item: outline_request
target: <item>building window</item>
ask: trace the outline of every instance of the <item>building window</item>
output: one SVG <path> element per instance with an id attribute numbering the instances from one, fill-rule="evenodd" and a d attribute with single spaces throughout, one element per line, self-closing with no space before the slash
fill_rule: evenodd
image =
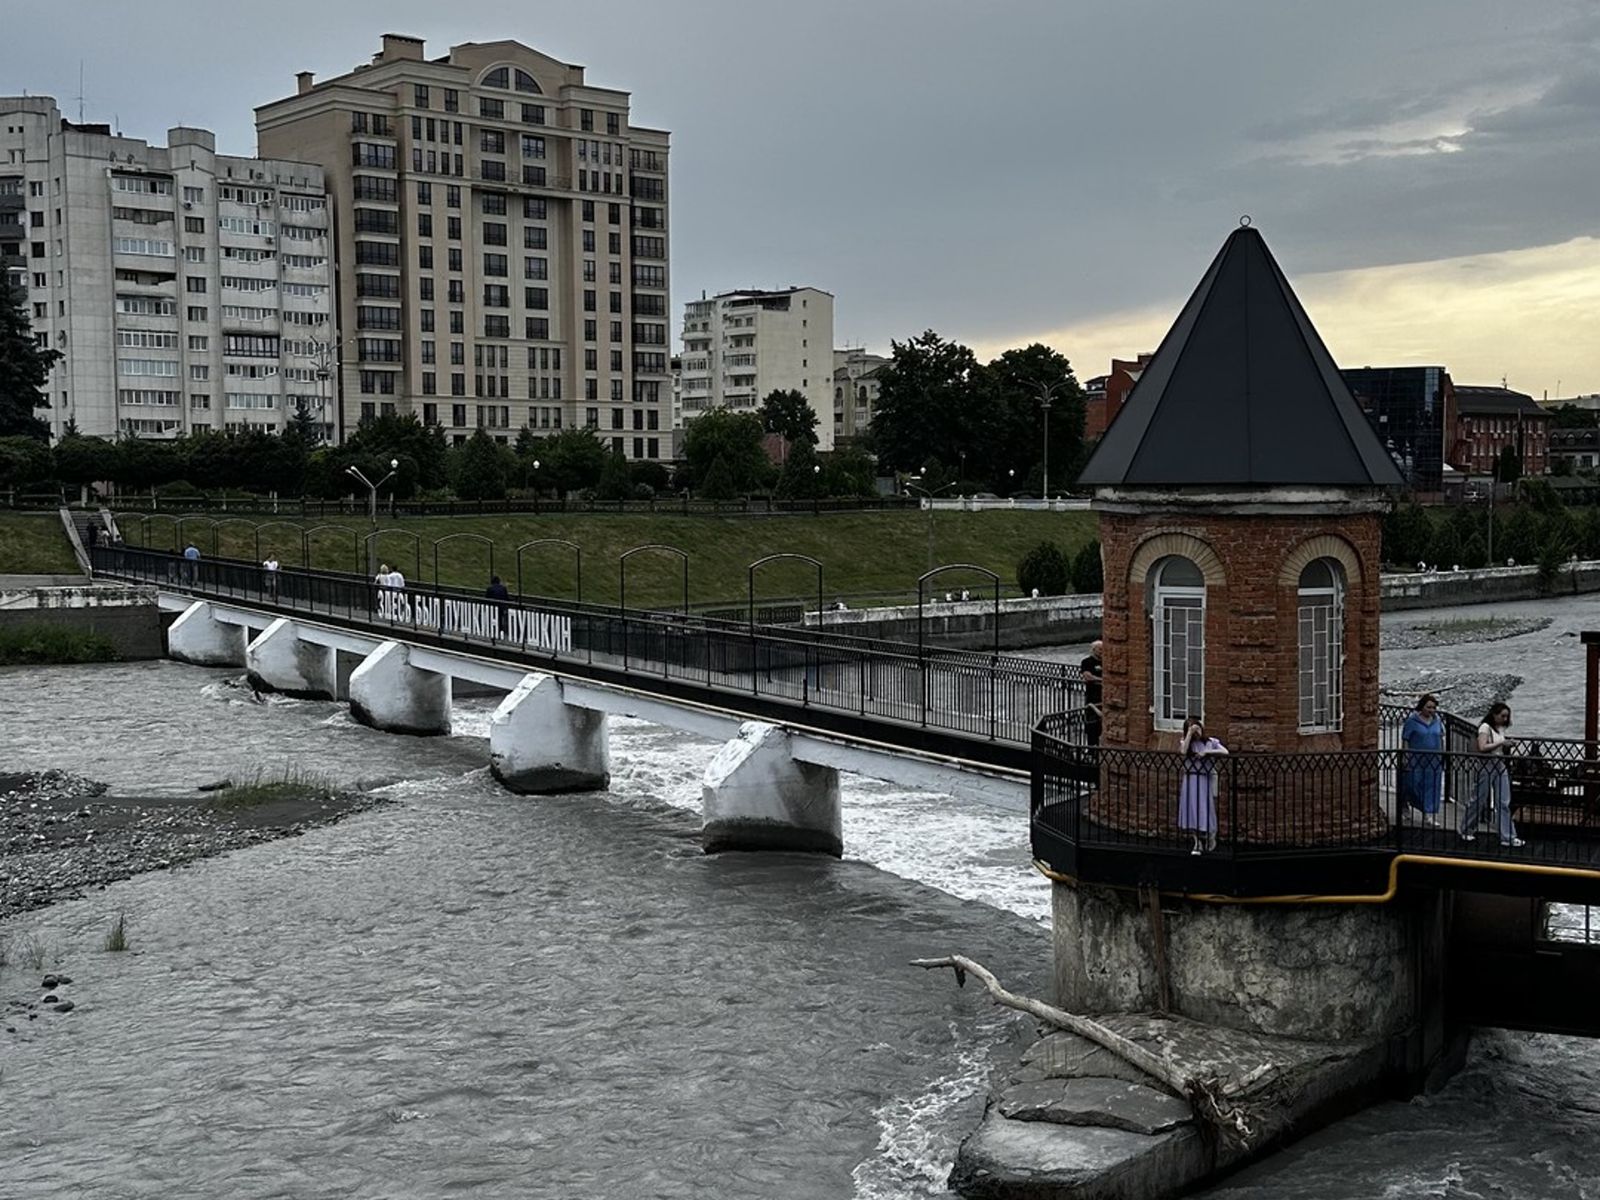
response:
<path id="1" fill-rule="evenodd" d="M 1205 581 L 1199 567 L 1187 557 L 1171 556 L 1161 559 L 1151 571 L 1150 606 L 1152 641 L 1154 720 L 1155 728 L 1179 730 L 1187 717 L 1204 718 Z"/>
<path id="2" fill-rule="evenodd" d="M 1301 573 L 1298 587 L 1299 729 L 1301 733 L 1332 732 L 1342 730 L 1342 694 L 1344 577 L 1342 567 L 1335 559 L 1321 558 L 1309 563 Z"/>

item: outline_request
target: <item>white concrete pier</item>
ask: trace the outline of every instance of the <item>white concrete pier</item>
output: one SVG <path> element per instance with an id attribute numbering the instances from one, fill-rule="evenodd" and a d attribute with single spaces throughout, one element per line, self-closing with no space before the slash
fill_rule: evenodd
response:
<path id="1" fill-rule="evenodd" d="M 704 774 L 702 788 L 702 844 L 707 854 L 733 850 L 798 850 L 842 856 L 842 821 L 838 770 L 796 760 L 789 733 L 773 725 L 755 721 L 743 723 L 737 737 L 720 748 Z"/>
<path id="2" fill-rule="evenodd" d="M 440 735 L 450 733 L 451 697 L 451 676 L 423 669 L 412 664 L 408 647 L 400 642 L 384 641 L 351 673 L 349 681 L 351 716 L 359 722 L 384 731 L 422 735 Z"/>
<path id="3" fill-rule="evenodd" d="M 491 772 L 507 789 L 522 794 L 544 794 L 604 789 L 609 783 L 609 748 L 605 713 L 567 703 L 562 681 L 550 675 L 528 674 L 491 715 L 489 740 Z"/>
<path id="4" fill-rule="evenodd" d="M 247 645 L 245 655 L 246 670 L 253 687 L 259 690 L 272 691 L 299 698 L 334 699 L 338 692 L 336 649 L 302 639 L 295 623 L 287 618 L 277 618 Z"/>
<path id="5" fill-rule="evenodd" d="M 218 620 L 210 604 L 204 601 L 197 601 L 188 605 L 167 630 L 167 647 L 169 656 L 180 661 L 203 666 L 239 666 L 245 663 L 246 631 L 241 625 Z"/>

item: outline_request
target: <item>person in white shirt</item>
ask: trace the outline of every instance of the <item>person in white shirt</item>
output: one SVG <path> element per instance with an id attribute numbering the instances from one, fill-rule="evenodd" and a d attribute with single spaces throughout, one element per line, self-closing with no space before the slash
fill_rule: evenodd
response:
<path id="1" fill-rule="evenodd" d="M 278 574 L 280 565 L 274 552 L 269 549 L 266 557 L 262 564 L 262 568 L 264 572 L 264 585 L 269 594 L 276 596 L 277 592 Z"/>
<path id="2" fill-rule="evenodd" d="M 1492 810 L 1501 846 L 1511 848 L 1524 846 L 1524 840 L 1517 836 L 1511 815 L 1510 777 L 1506 756 L 1516 748 L 1505 733 L 1512 721 L 1510 706 L 1502 702 L 1493 704 L 1477 732 L 1477 749 L 1480 756 L 1473 796 L 1463 816 L 1460 833 L 1464 841 L 1475 841 L 1482 818 Z"/>
<path id="3" fill-rule="evenodd" d="M 406 585 L 406 581 L 403 575 L 397 568 L 388 573 L 386 582 L 389 587 L 397 589 L 404 589 Z"/>
<path id="4" fill-rule="evenodd" d="M 374 578 L 374 582 L 380 586 L 390 586 L 390 580 L 391 572 L 388 563 L 380 563 L 378 571 Z"/>

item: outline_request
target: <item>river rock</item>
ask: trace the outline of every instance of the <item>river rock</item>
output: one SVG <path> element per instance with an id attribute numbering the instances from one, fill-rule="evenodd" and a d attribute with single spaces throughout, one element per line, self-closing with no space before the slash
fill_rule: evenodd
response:
<path id="1" fill-rule="evenodd" d="M 962 1143 L 948 1185 L 968 1200 L 1157 1200 L 1179 1194 L 1210 1168 L 1210 1156 L 1198 1131 L 1191 1126 L 1152 1135 L 1132 1133 L 1125 1130 L 1008 1120 L 992 1108 L 979 1129 Z"/>
<path id="2" fill-rule="evenodd" d="M 41 987 L 46 990 L 54 989 L 57 986 L 59 981 L 57 976 L 53 975 L 45 975 L 41 982 Z"/>
<path id="3" fill-rule="evenodd" d="M 42 1003 L 49 1005 L 58 1003 L 59 998 L 56 994 L 52 992 L 43 997 Z"/>
<path id="4" fill-rule="evenodd" d="M 76 1007 L 73 1001 L 63 1001 L 54 1008 L 57 1013 L 66 1013 L 71 1011 Z"/>
<path id="5" fill-rule="evenodd" d="M 1145 1085 L 1106 1077 L 1051 1079 L 1015 1084 L 1001 1095 L 997 1106 L 1002 1116 L 1014 1120 L 1077 1126 L 1096 1126 L 1143 1134 L 1157 1134 L 1188 1123 L 1192 1118 L 1190 1106 L 1184 1101 Z"/>

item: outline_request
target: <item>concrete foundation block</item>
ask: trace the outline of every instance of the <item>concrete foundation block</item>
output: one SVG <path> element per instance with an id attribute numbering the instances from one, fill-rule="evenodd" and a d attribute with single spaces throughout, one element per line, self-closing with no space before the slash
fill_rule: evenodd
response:
<path id="1" fill-rule="evenodd" d="M 705 771 L 702 788 L 703 808 L 702 843 L 707 854 L 731 850 L 789 850 L 842 855 L 842 822 L 838 771 L 832 768 L 797 762 L 792 756 L 788 734 L 777 727 L 758 722 L 745 722 L 737 738 L 721 747 Z"/>
<path id="2" fill-rule="evenodd" d="M 242 666 L 245 661 L 246 631 L 240 626 L 222 622 L 217 619 L 209 602 L 196 601 L 177 617 L 167 630 L 167 649 L 169 656 L 180 661 L 203 666 Z"/>
<path id="3" fill-rule="evenodd" d="M 352 717 L 363 724 L 386 731 L 419 735 L 441 735 L 450 733 L 451 695 L 449 676 L 415 667 L 410 663 L 408 647 L 396 642 L 384 642 L 361 662 L 349 677 L 349 694 Z"/>
<path id="4" fill-rule="evenodd" d="M 1388 904 L 1224 905 L 1164 897 L 1165 961 L 1174 1013 L 1219 1026 L 1284 1037 L 1344 1041 L 1395 1035 L 1416 1027 L 1438 1003 L 1419 977 L 1419 964 L 1438 951 L 1437 898 L 1398 899 Z M 1137 893 L 1059 882 L 1053 885 L 1053 925 L 1057 1003 L 1069 1011 L 1102 1013 L 1149 1011 L 1159 1006 L 1161 949 L 1155 943 L 1147 913 Z"/>
<path id="5" fill-rule="evenodd" d="M 550 794 L 604 789 L 609 783 L 609 749 L 605 714 L 566 704 L 560 680 L 550 675 L 528 674 L 491 715 L 489 741 L 492 774 L 509 790 L 522 794 Z"/>
<path id="6" fill-rule="evenodd" d="M 338 693 L 334 648 L 301 640 L 298 625 L 286 618 L 277 618 L 246 646 L 245 661 L 247 673 L 253 687 L 300 698 L 333 699 Z"/>

